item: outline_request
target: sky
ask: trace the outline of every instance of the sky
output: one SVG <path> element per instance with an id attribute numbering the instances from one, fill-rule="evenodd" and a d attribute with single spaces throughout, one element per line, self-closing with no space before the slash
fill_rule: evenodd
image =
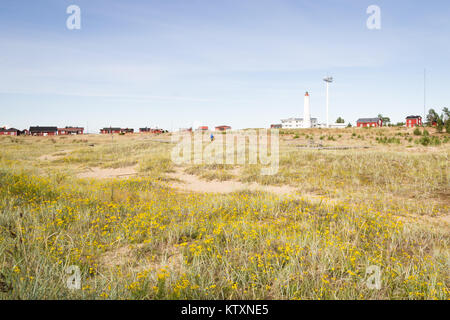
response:
<path id="1" fill-rule="evenodd" d="M 424 115 L 424 69 L 426 69 L 426 109 L 450 107 L 450 40 L 450 2 L 446 0 L 419 1 L 415 0 L 177 0 L 0 0 L 0 125 L 23 129 L 32 125 L 83 126 L 95 134 L 102 127 L 116 126 L 133 128 L 156 127 L 172 130 L 183 127 L 230 125 L 235 129 L 264 127 L 288 117 L 303 117 L 303 94 L 308 90 L 311 97 L 311 114 L 323 124 L 326 120 L 326 89 L 323 77 L 330 75 L 335 79 L 330 88 L 330 122 L 340 117 L 353 124 L 359 117 L 374 117 L 380 114 L 390 117 L 393 122 L 399 122 L 409 115 Z M 68 5 L 77 5 L 81 10 L 81 30 L 69 30 L 66 25 Z M 381 29 L 369 29 L 366 24 L 369 5 L 377 5 L 381 11 Z"/>

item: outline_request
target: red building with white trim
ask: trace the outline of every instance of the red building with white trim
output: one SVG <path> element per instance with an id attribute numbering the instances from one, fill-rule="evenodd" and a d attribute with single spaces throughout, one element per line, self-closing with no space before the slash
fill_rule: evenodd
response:
<path id="1" fill-rule="evenodd" d="M 7 128 L 0 128 L 0 135 L 17 136 L 20 134 L 20 130 L 13 128 L 5 129 Z"/>
<path id="2" fill-rule="evenodd" d="M 120 134 L 121 132 L 121 128 L 111 127 L 107 128 L 104 128 L 100 130 L 100 133 L 103 134 Z"/>
<path id="3" fill-rule="evenodd" d="M 84 128 L 80 127 L 66 127 L 64 128 L 58 128 L 58 135 L 82 135 L 84 132 Z"/>
<path id="4" fill-rule="evenodd" d="M 223 125 L 215 127 L 215 130 L 218 131 L 224 131 L 231 130 L 231 127 L 226 125 Z"/>
<path id="5" fill-rule="evenodd" d="M 409 116 L 407 117 L 406 118 L 406 127 L 411 127 L 421 126 L 423 125 L 422 121 L 422 117 L 420 116 Z"/>
<path id="6" fill-rule="evenodd" d="M 164 133 L 164 130 L 163 129 L 153 128 L 155 129 L 146 127 L 144 128 L 140 128 L 139 131 L 140 133 L 144 133 L 159 134 Z"/>
<path id="7" fill-rule="evenodd" d="M 33 136 L 52 136 L 57 135 L 58 129 L 57 127 L 43 127 L 37 126 L 35 127 L 30 127 L 29 134 Z"/>
<path id="8" fill-rule="evenodd" d="M 382 127 L 383 123 L 382 119 L 380 118 L 361 118 L 357 120 L 357 127 Z"/>
<path id="9" fill-rule="evenodd" d="M 104 128 L 100 130 L 100 133 L 103 134 L 119 134 L 134 133 L 134 129 L 128 128 L 124 128 L 111 127 L 107 128 Z"/>

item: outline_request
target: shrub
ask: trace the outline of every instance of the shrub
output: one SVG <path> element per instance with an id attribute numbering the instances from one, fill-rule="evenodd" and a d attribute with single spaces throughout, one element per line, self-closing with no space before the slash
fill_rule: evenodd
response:
<path id="1" fill-rule="evenodd" d="M 433 136 L 432 138 L 431 136 L 430 144 L 436 146 L 440 145 L 441 143 L 440 139 L 438 138 L 440 137 Z"/>
<path id="2" fill-rule="evenodd" d="M 383 137 L 381 138 L 377 137 L 376 140 L 378 143 L 385 144 L 391 144 L 395 143 L 396 144 L 400 144 L 400 139 L 394 137 L 386 138 L 388 137 Z"/>
<path id="3" fill-rule="evenodd" d="M 450 120 L 447 120 L 444 126 L 447 133 L 450 133 Z"/>
<path id="4" fill-rule="evenodd" d="M 422 134 L 420 129 L 416 127 L 416 129 L 415 127 L 413 134 L 414 132 L 414 135 L 418 136 L 422 135 Z"/>
<path id="5" fill-rule="evenodd" d="M 414 142 L 416 142 L 416 144 L 421 144 L 424 146 L 432 145 L 435 146 L 441 145 L 442 141 L 438 138 L 440 137 L 432 136 L 424 136 Z M 445 140 L 444 141 L 445 143 Z"/>

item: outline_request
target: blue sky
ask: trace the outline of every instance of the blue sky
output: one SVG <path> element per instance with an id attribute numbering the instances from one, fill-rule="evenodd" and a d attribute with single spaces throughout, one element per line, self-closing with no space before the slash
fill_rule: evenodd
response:
<path id="1" fill-rule="evenodd" d="M 312 115 L 325 123 L 325 85 L 321 78 L 330 74 L 336 79 L 330 89 L 330 119 L 335 120 L 339 116 L 353 123 L 359 117 L 373 117 L 380 113 L 389 116 L 394 121 L 403 121 L 406 115 L 423 113 L 423 69 L 427 68 L 427 107 L 442 108 L 449 107 L 450 43 L 450 1 L 422 1 L 410 0 L 383 1 L 375 0 L 160 0 L 71 0 L 1 0 L 0 5 L 0 124 L 23 128 L 33 125 L 86 125 L 92 133 L 104 126 L 140 127 L 155 126 L 171 129 L 201 124 L 212 125 L 227 124 L 234 128 L 265 127 L 287 117 L 302 117 L 304 91 L 310 91 Z M 81 8 L 81 30 L 67 30 L 66 25 L 66 8 L 73 3 Z M 381 30 L 370 30 L 366 27 L 367 7 L 374 4 L 381 8 Z"/>

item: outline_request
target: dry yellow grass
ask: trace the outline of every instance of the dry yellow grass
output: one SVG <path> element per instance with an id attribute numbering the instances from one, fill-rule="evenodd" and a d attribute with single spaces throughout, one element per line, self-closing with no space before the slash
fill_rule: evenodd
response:
<path id="1" fill-rule="evenodd" d="M 305 130 L 285 132 L 281 135 L 279 172 L 272 176 L 261 176 L 259 166 L 190 165 L 176 166 L 170 161 L 170 135 L 97 136 L 41 138 L 33 137 L 0 137 L 0 298 L 41 299 L 264 299 L 449 299 L 449 161 L 450 145 L 448 135 L 430 132 L 434 140 L 426 145 L 410 129 L 398 128 L 381 129 Z M 66 287 L 67 266 L 80 267 L 82 288 L 72 291 Z M 382 285 L 378 291 L 367 286 L 367 267 L 380 266 Z M 370 147 L 343 150 L 309 149 L 311 140 L 326 147 Z M 225 185 L 239 186 L 219 193 Z"/>

